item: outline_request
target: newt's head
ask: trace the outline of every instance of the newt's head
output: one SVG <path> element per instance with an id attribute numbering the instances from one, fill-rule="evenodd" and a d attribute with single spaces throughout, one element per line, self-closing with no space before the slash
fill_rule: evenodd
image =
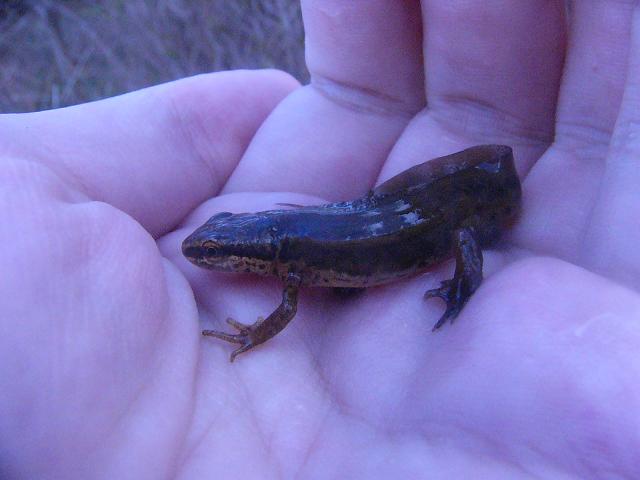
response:
<path id="1" fill-rule="evenodd" d="M 263 212 L 254 214 L 233 214 L 226 211 L 213 216 L 203 225 L 197 229 L 182 242 L 182 252 L 187 259 L 198 266 L 216 270 L 234 272 L 251 272 L 261 274 L 272 274 L 276 252 L 275 240 L 277 232 L 272 217 Z"/>

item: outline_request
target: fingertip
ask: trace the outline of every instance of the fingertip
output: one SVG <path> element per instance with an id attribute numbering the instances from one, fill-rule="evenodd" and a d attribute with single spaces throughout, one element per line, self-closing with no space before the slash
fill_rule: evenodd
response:
<path id="1" fill-rule="evenodd" d="M 165 84 L 175 102 L 179 106 L 196 110 L 207 110 L 207 104 L 212 103 L 219 105 L 223 103 L 235 105 L 234 114 L 242 113 L 242 107 L 250 107 L 251 112 L 264 115 L 264 111 L 256 111 L 256 107 L 262 106 L 268 113 L 285 97 L 301 85 L 291 74 L 275 69 L 263 69 L 261 70 L 238 70 L 201 74 Z"/>
<path id="2" fill-rule="evenodd" d="M 247 70 L 250 72 L 256 74 L 256 77 L 261 78 L 265 81 L 273 82 L 275 86 L 279 86 L 287 90 L 287 94 L 293 90 L 301 86 L 301 82 L 291 74 L 285 71 L 273 68 L 267 68 L 269 69 L 251 70 Z"/>

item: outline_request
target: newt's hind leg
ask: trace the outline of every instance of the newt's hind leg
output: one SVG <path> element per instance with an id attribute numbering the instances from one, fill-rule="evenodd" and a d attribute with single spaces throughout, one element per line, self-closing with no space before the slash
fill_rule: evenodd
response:
<path id="1" fill-rule="evenodd" d="M 475 236 L 473 228 L 468 227 L 455 231 L 455 240 L 456 266 L 453 279 L 443 281 L 439 288 L 428 290 L 424 295 L 425 299 L 436 297 L 442 298 L 446 303 L 446 309 L 444 313 L 434 326 L 433 331 L 437 330 L 448 320 L 452 322 L 460 312 L 465 304 L 482 282 L 482 273 L 483 259 L 480 246 Z"/>
<path id="2" fill-rule="evenodd" d="M 208 336 L 212 336 L 233 343 L 241 345 L 239 348 L 233 351 L 230 357 L 230 362 L 233 362 L 236 356 L 268 340 L 284 329 L 289 322 L 295 315 L 297 310 L 298 292 L 300 284 L 300 277 L 294 274 L 289 274 L 284 288 L 282 301 L 275 311 L 269 315 L 266 319 L 259 317 L 256 322 L 251 325 L 247 325 L 228 318 L 227 323 L 239 331 L 236 335 L 224 332 L 211 330 L 204 330 L 201 335 Z"/>

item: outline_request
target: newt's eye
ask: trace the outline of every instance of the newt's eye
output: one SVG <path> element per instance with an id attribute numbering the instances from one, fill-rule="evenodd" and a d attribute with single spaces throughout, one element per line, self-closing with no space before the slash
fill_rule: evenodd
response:
<path id="1" fill-rule="evenodd" d="M 219 252 L 219 246 L 207 242 L 203 245 L 204 249 L 204 254 L 209 257 L 211 257 L 216 256 Z"/>

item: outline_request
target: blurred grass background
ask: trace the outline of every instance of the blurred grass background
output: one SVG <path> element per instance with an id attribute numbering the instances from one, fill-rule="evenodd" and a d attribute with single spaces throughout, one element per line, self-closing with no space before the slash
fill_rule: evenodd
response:
<path id="1" fill-rule="evenodd" d="M 226 69 L 275 67 L 289 72 L 303 82 L 308 79 L 304 63 L 304 36 L 298 0 L 117 0 L 106 2 L 90 2 L 79 0 L 0 0 L 0 112 L 24 112 L 60 107 L 111 96 L 155 84 L 199 73 Z"/>

